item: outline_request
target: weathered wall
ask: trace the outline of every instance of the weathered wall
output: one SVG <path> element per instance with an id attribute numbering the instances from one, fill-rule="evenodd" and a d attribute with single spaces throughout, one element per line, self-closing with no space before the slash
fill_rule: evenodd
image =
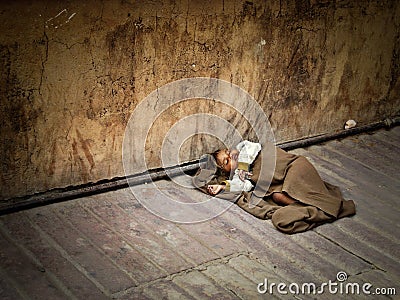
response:
<path id="1" fill-rule="evenodd" d="M 0 78 L 1 158 L 0 198 L 5 199 L 60 187 L 124 175 L 121 159 L 121 151 L 124 131 L 130 115 L 140 101 L 158 87 L 181 78 L 205 76 L 218 78 L 233 82 L 249 92 L 260 104 L 268 115 L 278 142 L 338 130 L 346 120 L 352 118 L 364 125 L 399 113 L 399 61 L 400 49 L 399 34 L 400 6 L 397 1 L 278 1 L 183 1 L 72 1 L 56 3 L 52 1 L 14 1 L 0 6 Z M 214 113 L 220 111 L 236 125 L 242 124 L 227 109 L 212 103 L 199 103 L 196 107 L 174 106 L 155 124 L 148 142 L 150 167 L 160 166 L 158 151 L 166 129 L 182 117 L 200 111 Z M 191 159 L 211 148 L 202 138 L 195 137 L 184 145 L 182 159 Z"/>

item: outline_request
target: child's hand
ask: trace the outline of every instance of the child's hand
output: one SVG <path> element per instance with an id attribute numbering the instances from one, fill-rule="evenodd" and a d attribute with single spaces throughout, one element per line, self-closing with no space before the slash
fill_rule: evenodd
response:
<path id="1" fill-rule="evenodd" d="M 208 193 L 212 195 L 216 195 L 217 194 L 223 190 L 225 190 L 225 185 L 208 185 L 207 188 Z"/>
<path id="2" fill-rule="evenodd" d="M 239 169 L 238 172 L 239 177 L 241 181 L 243 181 L 247 179 L 253 175 L 253 174 L 247 171 Z"/>

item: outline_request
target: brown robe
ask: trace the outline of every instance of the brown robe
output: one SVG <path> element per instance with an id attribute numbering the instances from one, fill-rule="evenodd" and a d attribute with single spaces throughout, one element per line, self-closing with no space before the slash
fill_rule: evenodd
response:
<path id="1" fill-rule="evenodd" d="M 279 230 L 286 233 L 295 233 L 305 231 L 327 222 L 331 222 L 337 219 L 355 214 L 355 206 L 353 200 L 344 200 L 338 187 L 323 181 L 314 167 L 305 157 L 289 153 L 271 144 L 266 144 L 263 148 L 253 164 L 252 173 L 252 180 L 257 183 L 253 192 L 226 192 L 220 193 L 216 197 L 235 202 L 240 207 L 250 214 L 262 219 L 271 219 L 275 227 Z M 209 156 L 207 161 L 202 164 L 201 168 L 193 178 L 193 184 L 207 194 L 206 185 L 211 184 L 216 184 L 227 178 L 219 178 L 215 175 L 217 169 L 213 158 Z M 280 206 L 273 201 L 271 195 L 275 192 L 283 192 L 298 201 L 288 206 Z M 265 168 L 261 168 L 261 164 L 266 164 Z M 275 157 L 277 159 L 265 159 Z"/>

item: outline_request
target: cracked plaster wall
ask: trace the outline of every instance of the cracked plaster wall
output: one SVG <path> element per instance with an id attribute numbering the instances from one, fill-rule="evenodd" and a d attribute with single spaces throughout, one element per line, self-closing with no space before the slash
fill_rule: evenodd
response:
<path id="1" fill-rule="evenodd" d="M 400 5 L 395 1 L 329 1 L 323 0 L 289 1 L 128 1 L 71 1 L 57 3 L 50 1 L 16 1 L 0 4 L 0 64 L 2 72 L 0 77 L 1 157 L 0 198 L 4 199 L 124 175 L 121 160 L 121 153 L 124 131 L 130 115 L 140 101 L 158 87 L 178 79 L 201 76 L 221 78 L 239 85 L 256 99 L 269 117 L 277 142 L 339 130 L 347 119 L 353 118 L 361 124 L 371 123 L 399 113 L 399 35 Z M 218 113 L 251 137 L 245 122 L 230 109 L 214 102 L 199 101 L 194 105 L 176 104 L 155 122 L 147 142 L 147 157 L 150 167 L 160 167 L 159 149 L 166 130 L 182 117 L 198 112 Z M 194 136 L 180 148 L 182 161 L 196 158 L 201 152 L 214 150 L 213 138 Z"/>

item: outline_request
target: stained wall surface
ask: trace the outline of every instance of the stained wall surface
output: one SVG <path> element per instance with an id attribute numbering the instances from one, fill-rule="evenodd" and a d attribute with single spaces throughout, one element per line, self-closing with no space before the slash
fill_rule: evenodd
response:
<path id="1" fill-rule="evenodd" d="M 149 94 L 168 83 L 184 78 L 199 77 L 218 78 L 239 86 L 256 100 L 268 118 L 277 141 L 284 141 L 340 130 L 347 119 L 355 119 L 360 125 L 374 122 L 399 114 L 400 74 L 400 4 L 396 1 L 277 1 L 178 1 L 71 1 L 57 3 L 50 1 L 16 1 L 0 4 L 0 116 L 2 123 L 0 130 L 1 146 L 0 199 L 32 194 L 54 188 L 81 184 L 125 175 L 122 160 L 122 146 L 126 127 L 133 111 Z M 199 99 L 172 105 L 154 121 L 146 142 L 146 157 L 149 168 L 161 167 L 160 149 L 167 130 L 184 117 L 199 112 L 218 115 L 227 120 L 246 137 L 252 135 L 248 125 L 233 108 L 212 100 Z M 181 161 L 193 160 L 202 153 L 214 150 L 218 142 L 214 137 L 197 135 L 187 139 L 178 150 Z M 133 121 L 139 123 L 148 116 L 144 115 Z"/>

